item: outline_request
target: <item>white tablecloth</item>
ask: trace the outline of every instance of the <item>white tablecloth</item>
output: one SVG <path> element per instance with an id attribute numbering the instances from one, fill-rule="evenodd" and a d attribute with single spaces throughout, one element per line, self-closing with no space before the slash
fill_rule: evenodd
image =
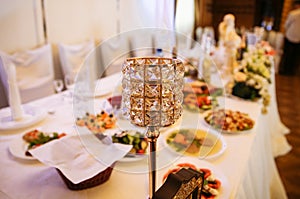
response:
<path id="1" fill-rule="evenodd" d="M 0 171 L 1 180 L 0 183 L 0 198 L 26 199 L 29 198 L 72 198 L 76 199 L 109 198 L 123 198 L 136 199 L 147 198 L 148 192 L 148 173 L 144 172 L 147 167 L 147 159 L 134 162 L 117 162 L 110 179 L 106 183 L 89 189 L 78 191 L 72 191 L 67 188 L 54 168 L 48 167 L 37 161 L 27 161 L 16 158 L 11 154 L 8 148 L 12 140 L 16 139 L 23 132 L 38 127 L 43 127 L 43 129 L 55 129 L 58 131 L 66 131 L 69 133 L 76 133 L 74 130 L 74 121 L 72 105 L 66 100 L 62 101 L 61 95 L 54 95 L 34 102 L 34 105 L 47 109 L 55 109 L 55 114 L 50 114 L 41 122 L 33 126 L 27 128 L 10 131 L 0 131 L 0 154 L 1 158 Z M 248 198 L 259 199 L 275 198 L 282 199 L 287 198 L 284 188 L 278 174 L 272 152 L 272 133 L 273 127 L 267 122 L 270 122 L 270 115 L 261 115 L 261 109 L 260 105 L 256 103 L 226 98 L 225 103 L 226 108 L 242 111 L 248 113 L 255 120 L 256 124 L 254 129 L 247 133 L 235 135 L 223 135 L 227 145 L 227 149 L 221 156 L 207 161 L 221 171 L 228 180 L 228 186 L 229 198 Z M 111 77 L 113 82 L 119 82 L 120 76 L 116 75 Z M 172 151 L 164 154 L 171 160 L 173 156 Z M 162 161 L 163 156 L 158 156 L 158 162 Z M 186 117 L 192 117 L 190 113 L 186 113 Z M 97 97 L 96 102 L 101 101 Z"/>

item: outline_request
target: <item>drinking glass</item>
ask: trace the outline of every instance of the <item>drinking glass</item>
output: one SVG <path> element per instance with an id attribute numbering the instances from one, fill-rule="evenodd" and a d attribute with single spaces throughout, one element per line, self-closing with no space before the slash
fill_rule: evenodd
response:
<path id="1" fill-rule="evenodd" d="M 69 99 L 73 97 L 74 81 L 74 76 L 72 75 L 65 75 L 64 80 L 65 85 L 68 91 L 67 94 L 67 96 Z"/>
<path id="2" fill-rule="evenodd" d="M 65 75 L 64 79 L 65 85 L 68 90 L 71 90 L 74 86 L 74 79 L 72 75 Z"/>
<path id="3" fill-rule="evenodd" d="M 54 82 L 54 86 L 56 93 L 60 93 L 63 89 L 64 84 L 62 80 L 63 79 L 55 79 Z"/>

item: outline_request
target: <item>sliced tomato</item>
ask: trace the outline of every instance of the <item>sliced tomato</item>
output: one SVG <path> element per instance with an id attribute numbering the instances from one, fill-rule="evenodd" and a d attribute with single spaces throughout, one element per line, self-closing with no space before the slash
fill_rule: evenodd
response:
<path id="1" fill-rule="evenodd" d="M 200 168 L 200 171 L 204 172 L 204 179 L 208 178 L 211 174 L 211 170 L 204 168 Z"/>
<path id="2" fill-rule="evenodd" d="M 194 165 L 190 163 L 180 163 L 176 165 L 179 167 L 188 168 L 190 168 L 196 170 L 197 170 L 197 167 Z"/>
<path id="3" fill-rule="evenodd" d="M 145 152 L 145 150 L 144 149 L 140 149 L 135 152 L 138 154 L 144 154 Z"/>
<path id="4" fill-rule="evenodd" d="M 66 136 L 66 133 L 62 133 L 58 135 L 58 139 L 59 138 Z"/>
<path id="5" fill-rule="evenodd" d="M 214 182 L 215 183 L 208 183 L 208 186 L 212 188 L 217 189 L 221 186 L 221 181 L 220 181 L 216 179 Z"/>
<path id="6" fill-rule="evenodd" d="M 198 107 L 202 107 L 204 104 L 204 100 L 203 96 L 199 96 L 198 95 L 197 100 Z"/>
<path id="7" fill-rule="evenodd" d="M 174 173 L 175 173 L 181 169 L 178 167 L 176 168 L 175 168 L 168 170 L 169 171 L 165 174 L 164 175 L 162 181 L 163 179 L 163 183 L 165 181 L 169 174 Z"/>
<path id="8" fill-rule="evenodd" d="M 205 99 L 205 103 L 206 105 L 210 105 L 211 103 L 211 101 L 209 97 L 207 96 Z"/>

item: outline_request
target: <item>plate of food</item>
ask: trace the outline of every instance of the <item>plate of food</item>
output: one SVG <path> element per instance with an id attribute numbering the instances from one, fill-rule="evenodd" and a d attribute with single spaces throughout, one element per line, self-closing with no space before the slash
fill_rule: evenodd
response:
<path id="1" fill-rule="evenodd" d="M 195 157 L 203 159 L 210 159 L 215 158 L 224 153 L 225 149 L 226 149 L 227 145 L 222 135 L 216 131 L 209 129 L 199 129 L 183 127 L 175 128 L 168 131 L 163 134 L 163 144 L 171 151 L 176 153 L 180 155 Z"/>
<path id="2" fill-rule="evenodd" d="M 96 114 L 93 114 L 88 112 L 83 116 L 76 119 L 76 125 L 88 128 L 91 132 L 96 133 L 101 133 L 108 129 L 114 128 L 116 123 L 116 118 L 113 113 L 109 113 L 103 110 Z"/>
<path id="3" fill-rule="evenodd" d="M 209 162 L 190 157 L 182 157 L 174 161 L 171 165 L 166 168 L 162 169 L 157 172 L 158 184 L 158 188 L 162 185 L 170 174 L 170 173 L 174 173 L 178 172 L 181 168 L 190 168 L 204 174 L 204 180 L 203 187 L 201 193 L 201 199 L 225 199 L 229 198 L 230 194 L 230 186 L 229 182 L 227 178 L 220 169 L 210 163 Z"/>
<path id="4" fill-rule="evenodd" d="M 197 80 L 190 83 L 186 83 L 184 87 L 183 93 L 184 93 L 183 107 L 187 109 L 188 110 L 195 112 L 196 111 L 204 111 L 212 109 L 214 107 L 218 106 L 218 102 L 216 98 L 216 97 L 220 96 L 223 92 L 222 88 L 217 88 L 213 86 L 209 85 L 203 81 L 199 80 Z"/>
<path id="5" fill-rule="evenodd" d="M 35 160 L 35 159 L 28 151 L 53 140 L 58 139 L 66 135 L 66 133 L 61 133 L 53 132 L 49 133 L 43 132 L 37 129 L 34 129 L 23 134 L 23 135 L 18 137 L 11 142 L 9 146 L 9 150 L 13 156 L 14 156 L 21 159 L 30 160 Z"/>
<path id="6" fill-rule="evenodd" d="M 221 133 L 226 133 L 233 134 L 249 132 L 254 126 L 255 124 L 254 120 L 246 113 L 240 111 L 236 111 L 228 109 L 216 109 L 214 110 L 210 110 L 204 113 L 204 118 L 203 116 L 204 121 L 208 126 L 212 127 L 217 130 L 223 132 Z"/>
<path id="7" fill-rule="evenodd" d="M 143 159 L 147 156 L 147 151 L 148 145 L 147 138 L 145 135 L 138 131 L 134 130 L 120 130 L 122 131 L 116 133 L 111 136 L 112 138 L 112 142 L 114 143 L 118 143 L 132 145 L 132 149 L 129 152 L 124 158 L 119 161 L 121 162 L 128 162 L 137 161 Z"/>

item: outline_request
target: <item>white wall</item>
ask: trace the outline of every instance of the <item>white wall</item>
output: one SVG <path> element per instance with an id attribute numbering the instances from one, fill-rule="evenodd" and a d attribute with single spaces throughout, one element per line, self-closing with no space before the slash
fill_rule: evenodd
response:
<path id="1" fill-rule="evenodd" d="M 7 52 L 13 52 L 17 50 L 22 50 L 36 47 L 44 42 L 42 27 L 41 9 L 40 0 L 0 0 L 0 25 L 1 29 L 0 34 L 0 50 Z"/>

